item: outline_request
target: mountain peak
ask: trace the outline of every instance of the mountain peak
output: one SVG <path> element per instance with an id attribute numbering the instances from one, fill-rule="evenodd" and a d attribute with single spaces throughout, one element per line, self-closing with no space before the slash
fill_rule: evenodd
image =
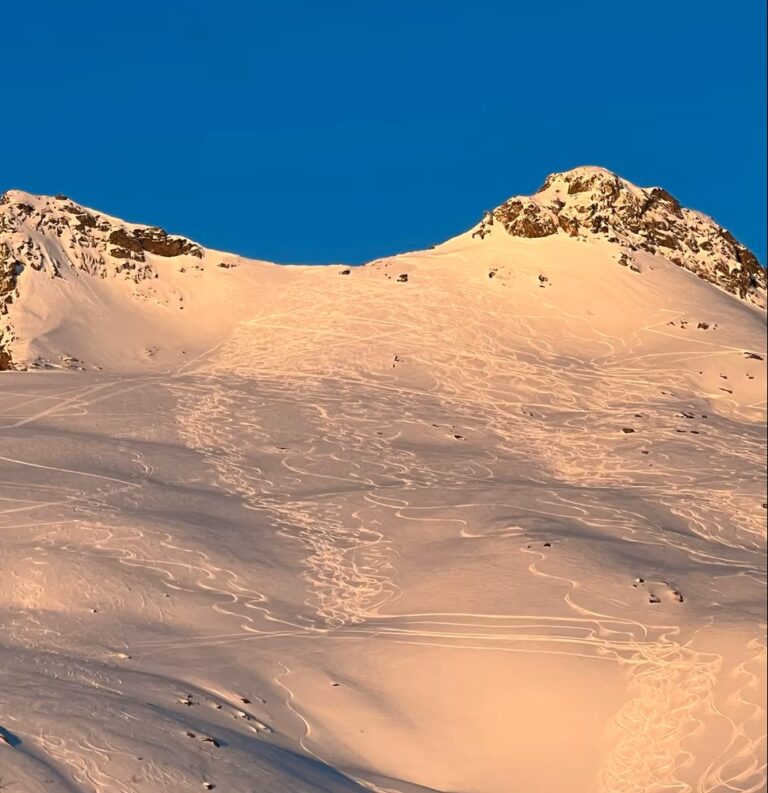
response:
<path id="1" fill-rule="evenodd" d="M 752 252 L 712 219 L 696 211 L 684 208 L 669 192 L 659 187 L 640 188 L 608 170 L 597 166 L 582 166 L 568 171 L 550 174 L 540 189 L 531 196 L 514 196 L 488 213 L 473 231 L 473 236 L 482 240 L 498 228 L 514 237 L 535 238 L 564 234 L 583 242 L 607 242 L 616 245 L 621 263 L 629 266 L 638 255 L 648 254 L 666 259 L 750 303 L 764 307 L 766 294 L 766 272 Z"/>
<path id="2" fill-rule="evenodd" d="M 564 190 L 568 193 L 573 194 L 585 191 L 604 184 L 615 185 L 637 190 L 636 187 L 613 172 L 600 166 L 580 166 L 561 172 L 555 172 L 548 175 L 543 184 L 535 194 L 540 194 L 552 190 Z"/>
<path id="3" fill-rule="evenodd" d="M 0 206 L 7 205 L 25 205 L 30 206 L 36 209 L 41 209 L 46 207 L 53 208 L 57 207 L 61 208 L 67 205 L 78 206 L 65 195 L 58 194 L 54 196 L 33 194 L 19 189 L 10 189 L 0 195 Z"/>
<path id="4" fill-rule="evenodd" d="M 0 370 L 12 367 L 10 346 L 16 339 L 15 327 L 9 320 L 11 305 L 19 297 L 21 284 L 32 271 L 61 283 L 71 283 L 82 275 L 95 277 L 103 281 L 119 281 L 142 287 L 145 293 L 158 292 L 156 285 L 163 260 L 174 262 L 178 270 L 200 271 L 204 248 L 183 237 L 169 235 L 163 228 L 132 224 L 80 205 L 63 195 L 48 196 L 31 194 L 20 190 L 9 190 L 0 195 Z M 237 258 L 217 255 L 218 261 Z"/>
<path id="5" fill-rule="evenodd" d="M 13 261 L 18 265 L 48 272 L 55 277 L 71 267 L 103 278 L 118 273 L 133 280 L 156 276 L 146 256 L 174 257 L 186 255 L 202 258 L 202 247 L 183 237 L 169 235 L 163 228 L 129 223 L 80 205 L 63 195 L 48 196 L 31 194 L 20 190 L 10 190 L 0 196 L 0 267 Z M 55 238 L 63 256 L 52 255 L 52 246 L 44 244 L 44 239 Z"/>
<path id="6" fill-rule="evenodd" d="M 19 357 L 11 348 L 20 349 L 19 340 L 56 333 L 57 321 L 49 305 L 53 299 L 68 307 L 75 295 L 88 294 L 103 284 L 107 301 L 119 294 L 120 305 L 149 304 L 167 313 L 172 305 L 182 312 L 186 305 L 184 295 L 190 284 L 204 278 L 205 290 L 200 293 L 201 305 L 228 280 L 220 272 L 238 268 L 241 257 L 209 250 L 184 237 L 171 235 L 162 228 L 129 223 L 81 205 L 62 195 L 38 196 L 17 189 L 0 195 L 0 369 L 10 368 Z M 549 175 L 540 189 L 531 196 L 515 196 L 489 212 L 471 232 L 467 263 L 486 261 L 496 247 L 483 242 L 491 234 L 513 261 L 519 251 L 545 259 L 549 245 L 529 246 L 528 240 L 559 235 L 566 260 L 615 262 L 637 273 L 670 262 L 753 306 L 765 306 L 766 273 L 752 253 L 712 219 L 684 207 L 663 188 L 640 188 L 601 167 L 585 166 Z M 51 295 L 33 311 L 21 312 L 26 294 Z M 20 315 L 42 318 L 34 326 L 21 330 Z M 581 245 L 598 246 L 601 250 L 580 250 Z M 180 325 L 178 315 L 169 325 L 172 329 Z M 509 247 L 512 238 L 528 238 Z M 589 281 L 586 270 L 578 275 Z"/>

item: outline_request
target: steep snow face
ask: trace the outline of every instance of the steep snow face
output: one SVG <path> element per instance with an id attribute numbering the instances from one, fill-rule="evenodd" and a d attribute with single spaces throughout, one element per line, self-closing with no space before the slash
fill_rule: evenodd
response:
<path id="1" fill-rule="evenodd" d="M 551 174 L 537 193 L 530 197 L 513 197 L 486 215 L 473 234 L 482 239 L 492 232 L 496 223 L 510 235 L 529 238 L 538 238 L 563 233 L 584 241 L 600 236 L 624 250 L 623 264 L 631 266 L 634 251 L 642 251 L 662 257 L 737 296 L 760 307 L 766 306 L 766 272 L 752 253 L 712 219 L 698 212 L 683 208 L 675 198 L 662 188 L 639 188 L 604 169 L 596 167 L 580 167 L 567 172 Z"/>

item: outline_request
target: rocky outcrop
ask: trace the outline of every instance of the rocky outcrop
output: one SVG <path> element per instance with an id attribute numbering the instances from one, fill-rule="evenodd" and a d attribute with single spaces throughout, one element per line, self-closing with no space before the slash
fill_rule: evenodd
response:
<path id="1" fill-rule="evenodd" d="M 105 279 L 116 278 L 139 284 L 159 277 L 157 257 L 180 260 L 179 271 L 184 271 L 185 257 L 203 258 L 204 252 L 200 246 L 186 238 L 171 236 L 162 228 L 133 225 L 83 207 L 62 195 L 51 197 L 30 195 L 19 191 L 10 191 L 0 196 L 0 370 L 13 368 L 12 345 L 16 338 L 9 317 L 9 309 L 18 296 L 27 267 L 55 278 L 77 276 L 82 273 Z"/>
<path id="2" fill-rule="evenodd" d="M 145 253 L 166 257 L 189 255 L 202 258 L 202 249 L 196 244 L 184 238 L 169 236 L 164 229 L 156 227 L 150 228 L 136 228 L 130 231 L 124 228 L 116 229 L 110 233 L 108 240 L 114 247 L 110 252 L 113 257 L 134 259 L 138 261 L 146 261 Z"/>
<path id="3" fill-rule="evenodd" d="M 8 321 L 8 313 L 10 305 L 17 295 L 17 280 L 23 269 L 23 265 L 14 256 L 8 243 L 0 242 L 0 371 L 8 370 L 14 367 L 9 346 L 13 340 L 13 330 Z"/>
<path id="4" fill-rule="evenodd" d="M 11 248 L 12 255 L 25 266 L 49 272 L 53 277 L 61 275 L 62 267 L 69 267 L 106 278 L 118 275 L 135 281 L 156 277 L 150 257 L 173 258 L 187 256 L 203 258 L 203 248 L 188 239 L 169 235 L 163 228 L 132 225 L 87 209 L 62 196 L 51 197 L 33 196 L 17 191 L 10 191 L 0 196 L 0 239 Z M 47 236 L 56 238 L 63 257 L 57 257 L 50 253 L 51 247 L 41 243 Z M 131 266 L 130 261 L 147 265 L 143 267 Z"/>
<path id="5" fill-rule="evenodd" d="M 765 305 L 766 272 L 752 252 L 708 216 L 682 207 L 672 195 L 662 188 L 639 188 L 602 168 L 578 168 L 568 172 L 551 174 L 532 197 L 513 197 L 485 216 L 472 235 L 482 240 L 495 228 L 501 227 L 509 235 L 533 239 L 562 233 L 581 240 L 601 238 L 619 245 L 623 252 L 622 264 L 629 264 L 632 252 L 641 251 L 663 257 L 748 302 Z"/>
<path id="6" fill-rule="evenodd" d="M 560 235 L 584 242 L 599 240 L 613 246 L 617 263 L 640 276 L 653 262 L 639 252 L 661 257 L 749 303 L 765 306 L 766 273 L 752 252 L 710 218 L 684 207 L 664 188 L 639 188 L 603 169 L 587 167 L 550 175 L 534 196 L 513 197 L 485 215 L 472 234 L 480 240 L 502 235 L 538 240 Z M 23 298 L 25 278 L 39 273 L 52 278 L 70 279 L 85 275 L 128 282 L 130 295 L 143 301 L 167 288 L 157 281 L 171 262 L 174 273 L 196 273 L 209 264 L 223 270 L 238 266 L 237 257 L 211 253 L 186 238 L 170 235 L 162 228 L 130 224 L 79 205 L 65 196 L 37 196 L 13 190 L 0 196 L 0 369 L 12 368 L 15 339 L 11 318 Z M 410 276 L 402 272 L 396 279 L 406 284 Z M 498 277 L 496 268 L 487 277 Z M 540 280 L 542 289 L 549 283 Z"/>
<path id="7" fill-rule="evenodd" d="M 120 228 L 111 232 L 108 238 L 108 242 L 113 246 L 109 252 L 115 258 L 133 259 L 139 261 L 145 261 L 144 250 L 139 239 L 135 235 L 130 233 L 125 229 Z"/>
<path id="8" fill-rule="evenodd" d="M 529 199 L 515 199 L 507 202 L 497 209 L 494 215 L 508 233 L 514 236 L 531 238 L 544 237 L 556 233 L 558 225 L 551 213 L 541 212 L 537 204 Z"/>

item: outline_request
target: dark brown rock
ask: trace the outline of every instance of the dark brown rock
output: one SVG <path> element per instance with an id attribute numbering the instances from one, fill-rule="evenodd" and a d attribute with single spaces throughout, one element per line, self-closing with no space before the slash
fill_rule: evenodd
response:
<path id="1" fill-rule="evenodd" d="M 575 218 L 560 214 L 558 217 L 558 223 L 562 230 L 571 236 L 574 237 L 578 236 L 579 230 L 579 226 L 578 222 Z"/>
<path id="2" fill-rule="evenodd" d="M 117 229 L 111 232 L 108 238 L 109 242 L 116 246 L 110 254 L 118 258 L 128 258 L 144 262 L 144 252 L 165 257 L 173 257 L 187 254 L 202 258 L 202 249 L 197 245 L 181 237 L 170 237 L 165 230 L 158 228 L 139 228 L 129 232 L 125 229 Z"/>
<path id="3" fill-rule="evenodd" d="M 139 239 L 124 229 L 116 229 L 110 233 L 107 241 L 117 246 L 110 251 L 111 255 L 117 258 L 123 258 L 134 259 L 140 261 L 144 261 L 144 257 L 142 245 Z"/>
<path id="4" fill-rule="evenodd" d="M 537 238 L 549 236 L 557 232 L 558 226 L 551 212 L 540 205 L 528 199 L 516 199 L 501 205 L 494 213 L 496 219 L 502 223 L 507 232 L 513 236 L 528 238 Z"/>

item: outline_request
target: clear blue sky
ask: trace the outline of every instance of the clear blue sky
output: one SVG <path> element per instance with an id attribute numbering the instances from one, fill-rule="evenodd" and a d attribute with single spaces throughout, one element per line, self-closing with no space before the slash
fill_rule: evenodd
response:
<path id="1" fill-rule="evenodd" d="M 210 246 L 283 262 L 357 262 L 434 243 L 460 232 L 509 195 L 534 191 L 549 172 L 586 164 L 602 165 L 641 185 L 662 184 L 687 205 L 711 214 L 765 259 L 765 14 L 761 0 L 647 0 L 643 3 L 509 0 L 194 0 L 171 0 L 2 2 L 2 88 L 0 94 L 0 191 L 13 187 L 39 193 L 64 193 L 81 202 L 133 221 L 162 225 Z"/>

